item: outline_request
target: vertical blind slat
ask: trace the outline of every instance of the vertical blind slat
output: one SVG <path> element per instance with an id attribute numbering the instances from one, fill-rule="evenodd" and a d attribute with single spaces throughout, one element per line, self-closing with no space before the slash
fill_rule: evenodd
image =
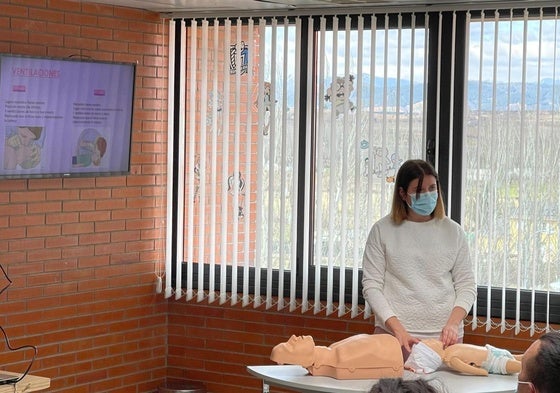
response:
<path id="1" fill-rule="evenodd" d="M 520 113 L 520 130 L 525 128 L 526 93 L 527 51 L 528 29 L 528 11 L 525 9 L 523 20 L 523 29 L 522 64 L 522 70 L 521 75 L 522 77 Z M 515 330 L 517 335 L 521 329 L 521 294 L 522 260 L 527 257 L 521 242 L 518 242 L 518 261 L 517 274 L 516 297 Z M 526 169 L 524 163 L 526 150 L 525 139 L 525 133 L 520 132 L 520 153 L 519 157 L 520 169 L 520 179 L 524 178 Z M 518 220 L 518 236 L 526 231 L 522 214 L 522 209 L 519 209 L 517 220 Z M 522 192 L 519 196 L 519 206 L 524 206 L 524 198 Z"/>
<path id="2" fill-rule="evenodd" d="M 230 113 L 230 69 L 229 60 L 231 55 L 229 44 L 231 41 L 231 20 L 226 19 L 224 23 L 224 39 L 223 56 L 224 60 L 223 69 L 223 95 L 224 99 L 222 123 L 222 151 L 228 153 L 221 156 L 222 164 L 221 172 L 219 177 L 220 181 L 220 197 L 219 197 L 221 209 L 220 228 L 221 237 L 220 246 L 220 264 L 221 264 L 219 285 L 220 289 L 219 303 L 224 304 L 227 300 L 227 276 L 226 265 L 228 258 L 227 240 L 228 236 L 228 210 L 226 181 L 228 177 L 229 167 L 229 152 L 230 125 L 229 121 Z"/>
<path id="3" fill-rule="evenodd" d="M 185 145 L 186 123 L 185 115 L 186 79 L 186 53 L 182 50 L 179 61 L 180 65 L 179 82 L 180 90 L 179 92 L 180 100 L 178 128 L 179 132 L 178 145 L 178 159 L 179 163 L 178 168 L 178 179 L 185 179 Z M 175 298 L 179 300 L 182 295 L 182 265 L 184 253 L 184 245 L 183 241 L 184 231 L 184 199 L 185 191 L 184 182 L 182 181 L 178 184 L 177 229 L 178 244 L 176 252 L 176 287 Z M 186 42 L 186 26 L 183 20 L 181 23 L 181 42 Z"/>
<path id="4" fill-rule="evenodd" d="M 382 124 L 383 126 L 381 130 L 381 151 L 384 152 L 387 147 L 388 118 L 389 105 L 388 100 L 389 96 L 388 92 L 389 64 L 389 49 L 390 23 L 389 15 L 385 13 L 384 20 L 384 46 L 383 83 L 383 101 L 382 118 L 383 116 Z M 382 205 L 384 205 L 384 193 L 381 194 L 382 200 Z"/>
<path id="5" fill-rule="evenodd" d="M 501 294 L 502 298 L 501 307 L 502 307 L 501 312 L 500 329 L 502 334 L 506 329 L 507 325 L 506 316 L 506 299 L 508 267 L 508 256 L 510 252 L 509 248 L 510 230 L 505 231 L 504 242 L 506 250 L 503 254 L 502 262 L 503 266 L 502 272 L 503 276 Z M 508 57 L 508 66 L 507 71 L 508 79 L 507 84 L 508 88 L 507 99 L 507 108 L 510 108 L 511 104 L 511 82 L 512 52 L 510 49 Z M 511 48 L 513 37 L 513 11 L 510 9 L 509 22 L 509 44 Z M 510 140 L 509 134 L 510 132 L 509 121 L 509 115 L 506 120 L 506 140 Z M 505 207 L 504 221 L 509 215 L 508 202 L 509 196 L 505 196 L 506 202 Z M 505 176 L 505 184 L 510 184 L 510 175 L 508 170 Z M 503 223 L 505 227 L 507 221 Z"/>
<path id="6" fill-rule="evenodd" d="M 437 154 L 438 147 L 440 144 L 440 128 L 441 94 L 441 78 L 442 72 L 441 70 L 442 52 L 443 16 L 441 11 L 438 15 L 438 27 L 437 50 L 437 72 L 436 101 L 435 130 L 436 128 L 435 147 L 436 151 L 435 158 L 435 167 L 439 169 L 439 154 Z"/>
<path id="7" fill-rule="evenodd" d="M 265 68 L 263 64 L 258 70 L 258 80 L 260 81 L 258 91 L 258 101 L 257 148 L 257 165 L 261 165 L 264 161 L 264 139 L 263 132 L 265 125 L 265 110 L 264 106 L 265 94 L 264 78 L 265 72 Z M 254 305 L 255 309 L 262 304 L 261 295 L 261 272 L 265 255 L 263 251 L 265 244 L 263 240 L 263 231 L 257 229 L 255 243 L 255 278 L 254 285 L 255 291 L 254 296 L 255 300 Z M 265 197 L 263 182 L 263 170 L 256 171 L 257 176 L 256 209 L 257 214 L 256 219 L 256 228 L 263 228 L 263 221 L 264 211 L 262 211 L 264 204 Z M 258 35 L 260 39 L 266 39 L 266 23 L 264 18 L 260 18 L 258 28 Z M 259 45 L 259 59 L 265 59 L 265 45 Z"/>
<path id="8" fill-rule="evenodd" d="M 390 56 L 390 44 L 389 40 L 391 32 L 390 25 L 390 18 L 388 14 L 385 14 L 384 19 L 384 34 L 383 77 L 383 85 L 382 124 L 380 141 L 381 139 L 381 154 L 389 151 L 388 137 L 389 127 L 389 112 L 391 111 L 388 100 L 389 96 L 388 92 L 389 84 Z M 385 214 L 387 207 L 386 186 L 385 182 L 381 182 L 381 189 L 382 191 L 380 196 L 381 202 L 381 217 Z M 383 163 L 380 169 L 382 171 L 381 175 L 383 176 L 385 167 Z M 397 150 L 398 141 L 395 140 L 395 153 Z M 372 212 L 378 217 L 378 212 Z M 371 141 L 376 141 L 375 137 Z"/>
<path id="9" fill-rule="evenodd" d="M 492 97 L 491 120 L 493 130 L 496 124 L 497 88 L 496 78 L 498 70 L 498 58 L 496 50 L 499 43 L 499 14 L 496 10 L 494 14 L 494 43 L 492 65 L 493 82 L 492 85 Z M 494 264 L 494 260 L 493 249 L 490 249 L 488 261 L 487 274 L 487 300 L 486 315 L 491 315 L 492 291 L 492 287 Z M 497 211 L 496 200 L 496 188 L 498 182 L 494 182 L 492 186 L 489 203 L 492 207 L 492 211 Z M 489 236 L 494 239 L 496 226 L 495 217 L 491 217 L 489 221 Z M 491 135 L 489 155 L 497 154 L 496 147 L 496 139 L 495 135 Z M 490 174 L 491 178 L 496 178 L 499 174 L 496 169 L 495 165 L 491 165 Z M 486 332 L 490 331 L 492 327 L 492 322 L 491 318 L 487 318 L 485 325 Z"/>
<path id="10" fill-rule="evenodd" d="M 324 191 L 323 186 L 323 172 L 324 168 L 323 145 L 317 151 L 316 170 L 317 188 L 316 192 L 321 197 L 316 199 L 315 209 L 316 215 L 315 235 L 314 240 L 322 249 L 323 235 L 323 211 L 320 202 Z M 319 30 L 319 42 L 318 59 L 319 63 L 318 70 L 318 80 L 323 81 L 326 76 L 325 62 L 326 58 L 326 18 L 321 16 Z M 318 90 L 319 90 L 318 99 L 318 113 L 317 117 L 318 126 L 316 132 L 318 143 L 323 144 L 325 139 L 325 108 L 322 102 L 325 95 L 324 83 L 319 83 Z M 321 279 L 322 253 L 316 253 L 314 261 L 315 271 L 314 279 L 315 283 L 320 283 Z M 320 285 L 315 285 L 314 296 L 314 313 L 316 314 L 321 311 Z"/>
<path id="11" fill-rule="evenodd" d="M 425 119 L 427 118 L 428 105 L 423 105 L 423 118 L 424 120 L 422 124 L 422 147 L 427 145 L 426 135 L 427 131 L 427 123 Z M 429 36 L 430 14 L 426 13 L 425 16 L 424 39 L 424 48 L 429 48 Z M 428 86 L 428 72 L 425 70 L 428 70 L 428 57 L 427 49 L 425 49 L 424 58 L 424 86 Z M 427 103 L 427 95 L 428 89 L 424 87 L 423 92 L 423 103 Z M 422 156 L 425 158 L 425 155 Z"/>
<path id="12" fill-rule="evenodd" d="M 339 290 L 338 299 L 345 299 L 345 293 L 346 289 L 345 282 L 345 276 L 347 264 L 346 261 L 347 245 L 347 227 L 348 215 L 345 206 L 348 206 L 348 157 L 346 153 L 348 150 L 348 137 L 342 137 L 342 153 L 341 155 L 342 167 L 340 179 L 340 184 L 342 205 L 341 218 L 340 251 L 339 264 L 340 268 L 339 281 Z M 349 78 L 350 72 L 349 68 L 350 58 L 350 50 L 351 18 L 347 15 L 345 19 L 344 44 L 344 96 L 349 98 L 350 92 L 350 82 Z M 343 108 L 343 130 L 349 130 L 349 108 L 349 101 L 345 100 Z M 341 316 L 345 314 L 345 303 L 343 300 L 338 302 L 338 315 Z"/>
<path id="13" fill-rule="evenodd" d="M 165 258 L 165 298 L 170 298 L 173 292 L 172 283 L 172 255 L 173 221 L 173 202 L 174 192 L 173 187 L 174 167 L 172 158 L 174 153 L 174 126 L 173 122 L 174 110 L 174 99 L 173 95 L 175 76 L 175 51 L 171 49 L 175 47 L 175 21 L 170 19 L 168 34 L 169 39 L 168 62 L 168 95 L 167 100 L 168 104 L 167 133 L 167 187 L 166 191 L 167 195 L 166 226 L 166 241 L 165 245 L 166 249 Z"/>
<path id="14" fill-rule="evenodd" d="M 188 160 L 186 176 L 187 190 L 187 196 L 190 198 L 195 198 L 195 192 L 194 175 L 196 148 L 195 139 L 197 135 L 196 128 L 197 130 L 196 116 L 197 110 L 196 89 L 189 89 L 189 101 L 188 138 Z M 195 235 L 194 220 L 194 204 L 190 202 L 187 206 L 186 218 L 187 222 L 187 238 L 188 240 L 186 253 L 187 271 L 186 300 L 190 300 L 193 296 L 193 284 L 192 280 L 193 274 L 194 246 Z M 197 80 L 197 68 L 198 50 L 197 46 L 198 32 L 196 20 L 191 20 L 190 43 L 192 49 L 188 73 L 190 86 L 196 86 Z"/>
<path id="15" fill-rule="evenodd" d="M 327 275 L 327 290 L 326 315 L 332 314 L 334 309 L 333 300 L 333 289 L 334 275 L 333 273 L 335 241 L 334 232 L 334 220 L 336 204 L 335 203 L 334 195 L 332 193 L 327 197 L 329 198 L 328 221 L 328 252 Z M 332 104 L 330 116 L 330 126 L 328 139 L 330 143 L 329 156 L 329 190 L 335 190 L 335 178 L 333 163 L 336 159 L 337 155 L 337 147 L 335 131 L 336 119 L 336 110 Z M 332 17 L 333 22 L 332 39 L 331 66 L 331 82 L 332 90 L 331 95 L 336 95 L 335 84 L 337 79 L 338 67 L 338 17 Z"/>
<path id="16" fill-rule="evenodd" d="M 453 147 L 454 112 L 452 109 L 449 114 L 448 133 L 449 141 L 449 145 Z M 450 78 L 449 100 L 451 109 L 454 107 L 455 85 L 455 78 Z M 451 75 L 455 75 L 455 70 L 456 48 L 454 43 L 451 46 L 451 66 L 450 64 L 451 72 L 450 70 Z M 457 25 L 457 16 L 456 12 L 453 12 L 452 23 L 452 42 L 455 43 L 456 41 Z M 447 190 L 443 191 L 446 193 L 448 200 L 452 200 L 453 196 L 453 192 L 452 181 L 449 180 Z M 453 154 L 449 154 L 448 157 L 447 164 L 448 168 L 452 168 L 452 164 L 454 159 Z M 447 206 L 448 214 L 450 211 L 450 203 Z"/>
<path id="17" fill-rule="evenodd" d="M 206 138 L 207 134 L 205 126 L 207 119 L 208 87 L 208 20 L 203 20 L 201 27 L 202 38 L 201 47 L 201 68 L 200 117 L 200 124 L 205 125 L 200 130 L 200 150 L 198 170 L 199 174 L 198 194 L 199 198 L 199 208 L 198 217 L 205 217 L 206 213 L 206 160 L 207 142 Z M 206 219 L 199 219 L 198 232 L 198 269 L 197 300 L 201 302 L 204 298 L 204 264 L 206 261 L 205 251 L 206 227 Z M 194 166 L 192 171 L 194 179 Z M 192 194 L 195 199 L 197 194 Z"/>
<path id="18" fill-rule="evenodd" d="M 307 258 L 310 248 L 310 238 L 309 231 L 305 230 L 303 237 L 303 255 L 305 256 L 303 261 L 302 300 L 302 313 L 309 311 L 309 301 L 308 296 L 309 286 L 308 282 L 309 278 L 309 261 Z M 305 171 L 305 184 L 311 184 L 311 132 L 306 132 Z M 310 213 L 311 207 L 310 196 L 311 192 L 310 187 L 305 187 L 304 192 L 304 222 L 303 227 L 308 229 L 310 222 Z M 308 18 L 307 35 L 307 42 L 308 52 L 314 51 L 314 20 L 311 16 Z M 312 92 L 313 80 L 312 73 L 308 72 L 306 78 L 307 90 L 306 103 L 305 105 L 308 109 L 313 107 L 313 96 Z M 312 56 L 307 56 L 307 70 L 313 69 L 313 60 Z M 312 111 L 306 109 L 306 124 L 311 124 L 311 118 Z"/>
<path id="19" fill-rule="evenodd" d="M 247 306 L 250 302 L 249 274 L 251 265 L 250 234 L 251 227 L 250 224 L 252 217 L 250 207 L 250 197 L 252 194 L 252 168 L 251 161 L 253 157 L 252 152 L 253 128 L 253 111 L 250 104 L 248 106 L 245 133 L 245 152 L 244 174 L 246 181 L 243 196 L 243 266 L 243 306 Z M 247 30 L 248 35 L 247 42 L 248 46 L 247 89 L 247 96 L 250 102 L 253 100 L 254 82 L 253 84 L 254 72 L 254 20 L 249 18 Z"/>
<path id="20" fill-rule="evenodd" d="M 553 56 L 552 77 L 553 84 L 552 87 L 552 97 L 556 97 L 557 88 L 556 71 L 558 64 L 558 49 L 559 19 L 558 8 L 555 8 L 554 35 L 553 43 L 554 42 Z M 547 296 L 546 317 L 546 330 L 550 329 L 550 309 L 551 305 L 550 301 L 551 293 L 551 282 L 552 278 L 551 265 L 550 263 L 548 266 Z M 554 155 L 556 164 L 555 167 L 556 170 L 554 178 L 560 178 L 560 167 L 557 160 L 560 154 L 560 150 L 557 145 L 555 155 Z M 556 111 L 552 109 L 551 120 L 551 129 L 555 130 L 557 128 L 556 119 Z M 558 257 L 558 250 L 554 248 L 555 246 L 550 238 L 549 242 L 549 246 L 556 253 L 556 257 Z M 553 109 L 557 108 L 555 98 L 553 101 Z M 558 199 L 555 206 L 560 206 Z M 556 222 L 558 222 L 558 213 L 556 216 Z M 553 253 L 551 249 L 551 254 Z"/>
<path id="21" fill-rule="evenodd" d="M 217 213 L 218 189 L 215 185 L 217 184 L 218 168 L 218 136 L 219 93 L 219 63 L 215 60 L 212 64 L 212 114 L 211 133 L 212 137 L 211 142 L 211 150 L 210 183 L 211 187 L 210 214 L 209 259 L 209 303 L 216 301 L 215 278 L 215 273 L 216 261 L 216 251 L 217 245 L 216 240 L 217 220 Z M 218 19 L 214 19 L 212 31 L 213 35 L 212 50 L 213 58 L 217 60 L 219 53 L 219 42 L 220 24 Z"/>
<path id="22" fill-rule="evenodd" d="M 412 157 L 413 139 L 413 124 L 415 113 L 416 112 L 414 103 L 415 81 L 415 61 L 416 29 L 416 16 L 414 13 L 411 18 L 410 37 L 411 37 L 410 54 L 410 67 L 409 78 L 410 82 L 409 103 L 409 107 L 408 114 L 409 112 L 408 135 L 408 148 L 407 157 Z"/>
<path id="23" fill-rule="evenodd" d="M 273 191 L 276 186 L 275 181 L 275 150 L 276 148 L 275 141 L 277 129 L 276 110 L 276 106 L 272 104 L 270 111 L 269 150 L 269 163 L 268 194 L 268 233 L 267 256 L 267 284 L 266 299 L 267 309 L 273 306 L 272 288 L 273 258 L 272 252 L 273 250 L 274 216 L 274 195 Z M 277 20 L 273 17 L 271 27 L 271 51 L 270 56 L 271 60 L 270 65 L 271 69 L 270 74 L 271 81 L 270 86 L 270 94 L 273 100 L 275 100 L 276 94 L 276 84 L 277 76 L 276 72 L 277 24 Z M 284 282 L 283 277 L 283 268 L 280 264 L 279 269 L 278 298 L 282 297 L 283 286 Z"/>
<path id="24" fill-rule="evenodd" d="M 291 235 L 291 256 L 290 254 L 291 270 L 290 275 L 291 279 L 290 286 L 291 290 L 290 295 L 290 311 L 294 311 L 297 306 L 297 299 L 296 295 L 297 285 L 296 281 L 297 277 L 297 245 L 296 241 L 297 235 L 297 228 L 298 202 L 298 195 L 300 194 L 298 188 L 298 180 L 295 174 L 299 173 L 299 161 L 295 158 L 299 156 L 299 141 L 296 130 L 298 129 L 300 112 L 299 109 L 300 105 L 301 57 L 301 34 L 303 34 L 302 28 L 301 19 L 297 18 L 295 22 L 295 32 L 296 36 L 295 49 L 295 58 L 293 61 L 294 67 L 291 71 L 294 75 L 293 89 L 295 93 L 294 102 L 294 115 L 291 126 L 292 128 L 291 134 L 293 139 L 292 146 L 293 167 L 292 172 L 292 183 L 291 187 L 293 196 L 291 210 L 292 208 L 291 217 L 292 228 Z M 286 31 L 288 31 L 289 21 L 286 17 L 285 22 Z M 289 43 L 287 32 L 286 34 L 286 43 Z"/>
<path id="25" fill-rule="evenodd" d="M 372 14 L 371 18 L 370 45 L 371 47 L 369 63 L 370 64 L 369 71 L 371 76 L 369 94 L 370 97 L 368 111 L 369 115 L 368 126 L 368 141 L 370 141 L 367 151 L 368 152 L 367 171 L 368 180 L 373 175 L 374 160 L 368 157 L 374 157 L 374 131 L 375 133 L 374 123 L 375 105 L 376 77 L 377 45 L 377 29 L 372 27 L 377 27 L 377 18 L 376 14 Z M 367 191 L 366 207 L 367 217 L 374 217 L 374 202 L 373 183 L 372 181 L 368 181 L 366 187 Z M 364 315 L 364 319 L 370 318 L 372 311 L 369 305 L 366 302 Z"/>
<path id="26" fill-rule="evenodd" d="M 399 14 L 397 24 L 397 62 L 396 69 L 397 75 L 396 80 L 396 92 L 395 115 L 395 148 L 394 150 L 397 155 L 399 154 L 399 146 L 401 142 L 400 131 L 401 109 L 401 83 L 402 61 L 402 46 L 403 42 L 402 21 L 402 14 Z"/>
<path id="27" fill-rule="evenodd" d="M 361 244 L 361 239 L 356 234 L 360 233 L 361 217 L 362 209 L 360 196 L 362 191 L 361 189 L 360 162 L 360 139 L 362 135 L 361 130 L 363 118 L 362 89 L 363 91 L 363 64 L 364 32 L 364 17 L 360 15 L 358 18 L 357 37 L 357 73 L 356 78 L 357 82 L 356 107 L 356 117 L 355 121 L 356 135 L 354 142 L 354 170 L 353 179 L 355 194 L 353 199 L 354 213 L 352 218 L 353 222 L 353 229 L 352 250 L 352 278 L 351 317 L 354 318 L 359 314 L 358 293 L 359 279 L 359 263 L 361 256 L 360 250 Z"/>
<path id="28" fill-rule="evenodd" d="M 535 332 L 535 308 L 536 292 L 535 288 L 537 284 L 537 261 L 540 261 L 540 253 L 538 250 L 540 242 L 540 229 L 537 224 L 540 217 L 537 216 L 537 209 L 535 204 L 531 204 L 532 218 L 532 226 L 534 233 L 534 245 L 532 249 L 531 268 L 531 318 L 530 335 L 533 336 Z M 539 83 L 537 87 L 536 108 L 534 130 L 532 137 L 534 141 L 534 164 L 532 170 L 533 174 L 538 174 L 543 173 L 543 169 L 539 157 L 543 157 L 543 153 L 539 135 L 539 128 L 541 112 L 541 84 Z M 538 34 L 537 76 L 537 80 L 541 81 L 542 59 L 542 42 L 543 20 L 543 11 L 541 7 Z M 540 188 L 540 177 L 535 175 L 533 178 L 532 192 Z"/>
<path id="29" fill-rule="evenodd" d="M 484 39 L 483 41 L 484 33 L 484 11 L 481 14 L 480 28 L 481 32 L 480 31 L 479 51 L 478 76 L 482 75 L 482 70 L 484 58 Z M 477 246 L 478 238 L 475 238 L 474 265 L 475 281 L 478 282 L 479 247 Z M 476 145 L 475 170 L 475 176 L 479 176 L 481 172 L 480 163 L 481 159 L 480 146 Z M 481 215 L 479 209 L 476 209 L 474 221 L 477 229 L 480 225 Z M 482 132 L 481 128 L 482 126 L 480 120 L 477 124 L 476 133 L 477 139 L 481 139 Z M 482 97 L 482 78 L 479 78 L 478 86 L 478 97 Z M 473 319 L 477 320 L 477 302 L 473 306 Z M 477 110 L 478 116 L 480 117 L 482 103 L 480 99 L 477 104 L 478 105 Z M 480 191 L 477 181 L 474 194 L 479 195 Z"/>
<path id="30" fill-rule="evenodd" d="M 285 51 L 281 53 L 282 66 L 281 81 L 281 95 L 282 99 L 281 103 L 280 118 L 281 124 L 278 137 L 280 140 L 280 155 L 279 159 L 281 163 L 280 168 L 280 181 L 279 185 L 280 191 L 280 213 L 281 217 L 289 216 L 287 211 L 286 190 L 286 177 L 287 133 L 287 53 Z M 286 248 L 290 244 L 286 238 L 286 220 L 279 218 L 280 224 L 280 234 L 279 238 L 280 248 L 279 262 L 281 275 L 285 276 L 283 273 L 287 270 L 290 278 L 291 269 L 289 269 L 290 263 L 287 257 Z M 278 297 L 277 309 L 280 310 L 285 307 L 284 285 L 282 285 L 282 295 Z M 282 45 L 286 49 L 287 39 L 286 19 L 285 18 L 282 27 Z"/>
<path id="31" fill-rule="evenodd" d="M 239 256 L 238 252 L 239 248 L 239 197 L 240 175 L 240 143 L 241 121 L 241 75 L 243 68 L 242 60 L 241 56 L 243 51 L 243 39 L 242 34 L 243 30 L 241 18 L 237 18 L 235 31 L 236 35 L 234 44 L 235 46 L 235 70 L 234 113 L 234 127 L 232 139 L 233 147 L 233 169 L 228 171 L 228 182 L 231 178 L 230 192 L 233 198 L 231 207 L 232 239 L 231 300 L 232 305 L 237 304 L 237 283 L 238 273 L 237 269 Z"/>

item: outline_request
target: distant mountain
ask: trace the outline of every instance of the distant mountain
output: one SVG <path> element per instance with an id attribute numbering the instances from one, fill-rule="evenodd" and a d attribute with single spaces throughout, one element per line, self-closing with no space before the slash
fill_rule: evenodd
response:
<path id="1" fill-rule="evenodd" d="M 526 110 L 536 110 L 537 106 L 544 111 L 559 110 L 560 106 L 560 82 L 556 80 L 556 84 L 550 79 L 544 79 L 540 84 L 534 83 L 527 83 L 525 87 L 525 94 L 523 94 L 523 87 L 521 83 L 514 83 L 509 86 L 505 83 L 498 83 L 495 87 L 495 92 L 492 84 L 488 82 L 481 83 L 469 81 L 468 86 L 468 105 L 471 110 L 477 110 L 479 106 L 478 102 L 480 97 L 480 106 L 483 111 L 490 111 L 495 104 L 496 110 L 502 111 L 510 108 L 521 108 L 523 96 Z"/>
<path id="2" fill-rule="evenodd" d="M 467 101 L 469 109 L 473 110 L 492 111 L 495 99 L 495 109 L 499 111 L 510 109 L 521 108 L 523 93 L 522 83 L 513 83 L 509 85 L 505 83 L 498 83 L 495 87 L 489 82 L 469 81 Z M 541 111 L 560 110 L 560 81 L 555 82 L 551 79 L 542 79 L 539 92 L 539 85 L 535 83 L 527 83 L 525 87 L 525 107 L 529 110 L 536 110 L 538 101 Z M 400 91 L 400 107 L 404 109 L 408 108 L 410 103 L 410 81 L 401 80 L 399 87 L 396 78 L 389 78 L 385 87 L 383 83 L 383 78 L 376 77 L 374 87 L 375 107 L 383 106 L 383 96 L 386 89 L 387 107 L 397 107 L 397 92 Z M 369 106 L 371 96 L 370 91 L 371 82 L 370 75 L 364 73 L 362 81 L 362 106 Z M 416 104 L 423 101 L 423 83 L 414 83 L 412 102 Z M 353 85 L 353 90 L 350 95 L 351 102 L 356 105 L 358 81 L 354 78 Z M 293 106 L 293 91 L 288 91 L 288 104 Z M 325 82 L 325 95 L 331 84 L 329 77 Z M 292 87 L 292 82 L 287 84 Z"/>

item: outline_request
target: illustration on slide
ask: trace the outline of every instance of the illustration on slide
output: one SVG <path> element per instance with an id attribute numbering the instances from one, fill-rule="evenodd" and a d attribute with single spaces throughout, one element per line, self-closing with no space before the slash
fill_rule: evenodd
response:
<path id="1" fill-rule="evenodd" d="M 44 136 L 43 127 L 33 126 L 17 126 L 15 127 L 9 127 L 6 133 L 5 141 L 4 168 L 8 170 L 19 169 L 31 169 L 37 166 L 41 160 L 41 151 L 43 146 Z"/>
<path id="2" fill-rule="evenodd" d="M 72 165 L 76 167 L 100 166 L 101 160 L 105 154 L 107 149 L 107 141 L 97 130 L 90 128 L 83 130 L 77 142 L 76 155 L 72 157 Z"/>

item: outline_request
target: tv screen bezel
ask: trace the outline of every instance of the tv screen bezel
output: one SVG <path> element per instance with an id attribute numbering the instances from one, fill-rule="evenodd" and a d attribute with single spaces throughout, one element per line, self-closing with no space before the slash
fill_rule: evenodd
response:
<path id="1" fill-rule="evenodd" d="M 123 176 L 130 175 L 131 171 L 132 142 L 133 130 L 133 124 L 135 109 L 136 81 L 137 63 L 133 62 L 98 60 L 80 56 L 62 58 L 57 57 L 8 53 L 0 53 L 0 59 L 4 57 L 17 58 L 23 58 L 61 62 L 71 62 L 89 64 L 123 65 L 131 68 L 131 81 L 129 124 L 127 134 L 124 139 L 127 143 L 127 161 L 126 170 L 112 170 L 82 171 L 48 172 L 28 173 L 30 172 L 6 173 L 0 171 L 0 181 L 14 179 L 30 179 L 53 178 L 73 178 L 96 177 Z M 4 125 L 4 118 L 1 123 Z M 1 161 L 0 165 L 5 165 Z"/>

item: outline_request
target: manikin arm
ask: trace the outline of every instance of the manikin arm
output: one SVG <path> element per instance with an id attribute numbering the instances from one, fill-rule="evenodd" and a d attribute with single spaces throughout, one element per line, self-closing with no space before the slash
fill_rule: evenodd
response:
<path id="1" fill-rule="evenodd" d="M 468 364 L 459 358 L 453 357 L 446 363 L 450 368 L 456 371 L 467 374 L 484 376 L 488 376 L 488 371 L 482 368 Z"/>

